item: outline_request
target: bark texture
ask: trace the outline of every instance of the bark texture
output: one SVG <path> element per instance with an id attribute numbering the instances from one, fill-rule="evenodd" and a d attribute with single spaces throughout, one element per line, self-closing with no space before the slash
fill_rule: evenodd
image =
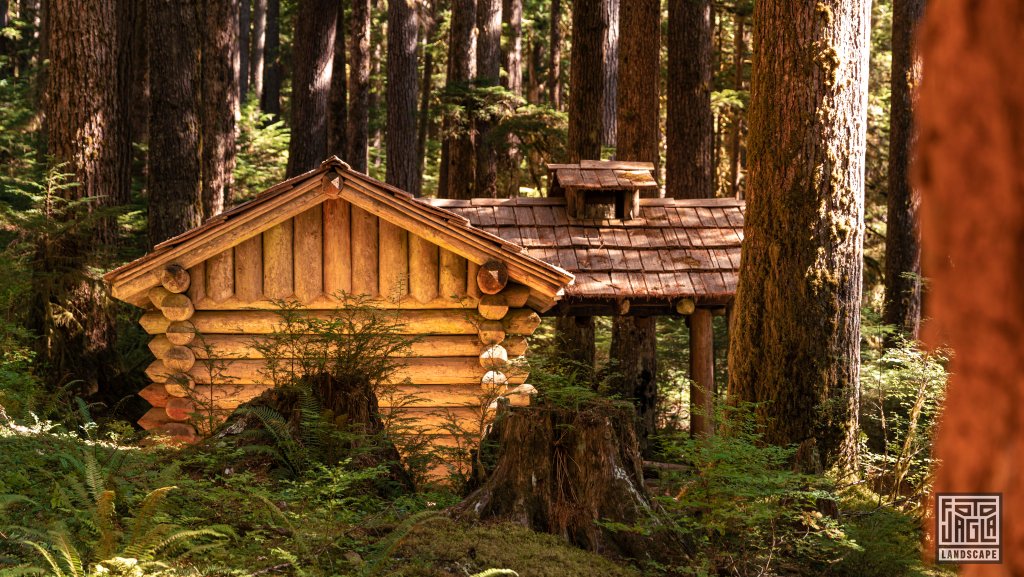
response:
<path id="1" fill-rule="evenodd" d="M 150 136 L 148 181 L 149 203 L 149 237 L 151 246 L 197 226 L 202 220 L 200 122 L 200 64 L 196 58 L 200 48 L 200 34 L 196 11 L 193 6 L 183 5 L 175 0 L 149 0 L 147 4 L 147 34 L 151 39 L 162 38 L 150 43 L 149 58 L 151 74 L 160 70 L 160 81 L 150 83 Z"/>
<path id="2" fill-rule="evenodd" d="M 230 201 L 230 193 L 233 180 L 232 175 L 235 164 L 235 119 L 239 109 L 238 91 L 239 49 L 238 26 L 239 0 L 204 0 L 203 5 L 201 61 L 202 153 L 202 191 L 203 219 L 207 220 L 223 211 L 226 202 Z"/>
<path id="3" fill-rule="evenodd" d="M 337 0 L 299 0 L 292 59 L 293 77 L 291 104 L 291 135 L 287 173 L 291 177 L 316 168 L 328 156 L 328 99 L 330 91 L 334 56 L 338 6 Z"/>
<path id="4" fill-rule="evenodd" d="M 765 440 L 779 445 L 800 444 L 799 465 L 807 470 L 838 465 L 841 470 L 851 470 L 856 460 L 864 194 L 864 161 L 870 16 L 870 2 L 833 0 L 811 4 L 774 0 L 755 5 L 755 53 L 750 114 L 749 190 L 739 284 L 732 318 L 729 392 L 733 399 L 761 403 L 756 412 L 765 429 Z"/>
<path id="5" fill-rule="evenodd" d="M 645 523 L 653 517 L 653 509 L 643 483 L 642 466 L 629 408 L 597 404 L 577 410 L 546 406 L 516 408 L 501 417 L 484 443 L 484 451 L 497 444 L 497 456 L 493 468 L 484 472 L 485 482 L 453 510 L 456 517 L 467 520 L 498 519 L 511 521 L 538 531 L 552 533 L 581 548 L 635 558 L 648 555 L 653 540 L 628 531 L 613 531 L 602 528 L 597 521 L 630 524 Z"/>
<path id="6" fill-rule="evenodd" d="M 419 193 L 421 178 L 416 151 L 418 78 L 417 73 L 418 18 L 413 0 L 392 0 L 388 4 L 387 80 L 386 88 L 387 112 L 386 145 L 387 158 L 386 167 L 386 182 L 412 193 Z"/>
<path id="7" fill-rule="evenodd" d="M 280 0 L 267 0 L 266 23 L 264 55 L 263 90 L 261 101 L 261 109 L 275 118 L 279 117 L 281 113 L 281 97 L 282 71 L 280 49 Z"/>
<path id="8" fill-rule="evenodd" d="M 249 60 L 249 88 L 257 102 L 261 101 L 263 90 L 267 12 L 267 0 L 253 0 L 251 50 Z"/>
<path id="9" fill-rule="evenodd" d="M 607 0 L 575 0 L 572 12 L 572 48 L 570 64 L 569 122 L 568 131 L 568 162 L 600 159 L 603 126 L 604 88 L 604 36 L 608 23 L 606 6 Z"/>
<path id="10" fill-rule="evenodd" d="M 616 160 L 658 162 L 660 20 L 661 12 L 659 0 L 628 0 L 620 4 L 620 31 L 618 51 L 619 71 L 628 72 L 628 79 L 619 86 L 617 98 Z M 610 355 L 615 364 L 613 370 L 619 375 L 615 381 L 616 391 L 624 398 L 632 400 L 637 412 L 637 434 L 642 452 L 647 450 L 649 436 L 656 431 L 657 380 L 656 317 L 617 316 L 613 321 Z"/>
<path id="11" fill-rule="evenodd" d="M 502 56 L 500 46 L 502 22 L 502 0 L 477 0 L 477 28 L 479 33 L 476 46 L 477 54 L 477 72 L 476 85 L 480 87 L 499 86 Z M 480 115 L 475 123 L 476 137 L 476 182 L 474 196 L 495 198 L 498 192 L 497 180 L 498 166 L 497 146 L 490 134 L 495 120 Z"/>
<path id="12" fill-rule="evenodd" d="M 561 0 L 551 0 L 550 9 L 550 33 L 548 71 L 548 86 L 549 102 L 554 109 L 560 110 L 562 106 L 561 69 L 563 34 L 562 27 L 562 5 Z"/>
<path id="13" fill-rule="evenodd" d="M 709 198 L 714 196 L 714 168 L 713 163 L 714 121 L 711 105 L 712 26 L 710 0 L 669 0 L 667 113 L 666 120 L 666 196 L 672 198 Z"/>
<path id="14" fill-rule="evenodd" d="M 130 182 L 129 112 L 124 92 L 132 87 L 124 59 L 128 57 L 132 24 L 123 9 L 127 7 L 114 0 L 56 0 L 49 3 L 45 23 L 52 41 L 49 46 L 49 67 L 43 101 L 48 152 L 61 173 L 69 173 L 77 186 L 53 192 L 69 200 L 96 199 L 91 208 L 127 204 Z M 97 248 L 117 240 L 115 223 L 109 219 L 99 222 L 99 239 L 86 239 L 72 227 L 61 235 L 38 243 L 32 277 L 33 300 L 29 313 L 29 327 L 38 334 L 37 361 L 47 368 L 42 379 L 53 388 L 81 379 L 84 392 L 106 391 L 108 381 L 116 372 L 116 355 L 113 348 L 116 335 L 114 320 L 104 285 L 88 273 L 88 267 L 96 265 Z M 85 217 L 73 208 L 49 215 L 58 219 L 81 219 Z M 64 314 L 72 316 L 73 322 L 58 318 Z M 46 211 L 55 203 L 47 202 Z"/>
<path id="15" fill-rule="evenodd" d="M 920 79 L 920 64 L 916 61 L 914 47 L 914 32 L 924 12 L 926 0 L 894 0 L 893 7 L 891 86 L 886 245 L 885 260 L 885 298 L 884 323 L 898 327 L 908 338 L 918 339 L 921 316 L 921 243 L 917 224 L 920 198 L 910 181 L 911 151 L 914 143 L 913 108 L 914 95 Z"/>
<path id="16" fill-rule="evenodd" d="M 249 80 L 248 71 L 249 71 L 251 20 L 252 15 L 251 10 L 251 0 L 240 0 L 238 18 L 238 64 L 236 68 L 237 73 L 238 99 L 239 102 L 244 102 L 248 92 L 249 86 Z"/>
<path id="17" fill-rule="evenodd" d="M 349 109 L 347 125 L 347 147 L 344 158 L 354 170 L 367 173 L 369 130 L 370 93 L 370 34 L 371 30 L 370 13 L 370 0 L 351 0 L 351 30 L 350 34 L 351 50 L 351 59 L 349 71 Z"/>
<path id="18" fill-rule="evenodd" d="M 608 25 L 605 29 L 603 42 L 604 48 L 604 59 L 603 74 L 605 89 L 603 106 L 602 145 L 608 147 L 616 146 L 616 133 L 617 117 L 616 113 L 619 63 L 618 54 L 620 38 L 620 0 L 605 0 L 605 7 Z"/>
<path id="19" fill-rule="evenodd" d="M 1002 492 L 1002 565 L 962 565 L 961 574 L 968 577 L 1021 575 L 1024 571 L 1024 525 L 1015 521 L 1024 510 L 1024 427 L 1020 407 L 1024 405 L 1024 294 L 1020 290 L 1019 263 L 1024 262 L 1024 188 L 1024 134 L 1020 129 L 1024 107 L 1024 65 L 1018 49 L 1024 24 L 1024 11 L 1018 3 L 988 0 L 971 3 L 937 0 L 930 2 L 918 36 L 923 68 L 916 118 L 919 137 L 915 149 L 914 181 L 921 194 L 924 273 L 929 280 L 928 303 L 931 319 L 923 329 L 927 343 L 951 346 L 955 354 L 935 448 L 940 463 L 934 487 L 935 492 Z"/>
<path id="20" fill-rule="evenodd" d="M 345 18 L 343 6 L 339 5 L 336 16 L 334 53 L 328 102 L 328 156 L 333 155 L 344 158 L 347 148 L 347 126 L 348 112 L 346 54 L 347 46 L 345 40 Z"/>
<path id="21" fill-rule="evenodd" d="M 507 29 L 507 36 L 503 52 L 504 67 L 507 74 L 502 80 L 502 85 L 506 87 L 516 95 L 522 95 L 522 34 L 523 0 L 503 0 L 502 11 L 503 28 Z"/>
<path id="22" fill-rule="evenodd" d="M 470 124 L 463 115 L 450 114 L 445 117 L 446 146 L 447 151 L 442 160 L 445 171 L 445 179 L 439 195 L 449 198 L 464 199 L 472 198 L 476 180 L 475 171 L 474 140 Z M 465 89 L 476 74 L 476 0 L 452 0 L 452 4 L 448 56 L 447 85 L 449 92 L 460 88 Z"/>

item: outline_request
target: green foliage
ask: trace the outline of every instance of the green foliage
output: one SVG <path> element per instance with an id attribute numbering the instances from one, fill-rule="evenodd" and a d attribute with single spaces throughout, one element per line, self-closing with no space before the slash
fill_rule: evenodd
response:
<path id="1" fill-rule="evenodd" d="M 928 492 L 935 462 L 931 454 L 933 438 L 944 399 L 947 380 L 948 351 L 940 350 L 931 353 L 921 350 L 919 345 L 896 335 L 890 348 L 868 347 L 862 354 L 862 398 L 861 421 L 863 435 L 861 452 L 865 475 L 877 492 L 886 495 L 893 504 L 906 504 L 913 508 L 919 506 Z"/>
<path id="2" fill-rule="evenodd" d="M 272 116 L 261 112 L 257 101 L 250 99 L 243 106 L 238 127 L 238 136 L 236 144 L 236 164 L 234 172 L 235 192 L 233 202 L 239 203 L 253 197 L 258 193 L 276 184 L 284 179 L 286 169 L 290 136 L 290 132 L 283 120 L 274 120 Z"/>

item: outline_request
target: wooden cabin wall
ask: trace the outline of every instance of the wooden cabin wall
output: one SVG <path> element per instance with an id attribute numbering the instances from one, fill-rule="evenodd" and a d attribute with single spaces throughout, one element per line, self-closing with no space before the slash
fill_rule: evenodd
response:
<path id="1" fill-rule="evenodd" d="M 181 437 L 193 437 L 240 405 L 275 385 L 265 373 L 266 363 L 253 343 L 280 323 L 275 299 L 300 301 L 310 314 L 327 319 L 342 303 L 342 293 L 367 295 L 367 304 L 386 310 L 400 309 L 401 332 L 417 338 L 393 381 L 396 397 L 379 399 L 385 410 L 411 394 L 418 396 L 401 409 L 429 434 L 450 435 L 443 427 L 453 417 L 471 431 L 478 430 L 481 398 L 486 391 L 509 391 L 526 382 L 527 374 L 515 360 L 526 352 L 526 338 L 539 326 L 539 315 L 525 307 L 529 289 L 512 283 L 496 295 L 483 294 L 477 280 L 478 265 L 339 199 L 332 199 L 189 269 L 190 285 L 184 294 L 172 294 L 162 286 L 150 293 L 155 308 L 140 320 L 145 330 L 154 337 L 149 347 L 157 358 L 146 371 L 153 383 L 140 393 L 155 407 L 139 423 L 145 428 L 159 428 Z M 527 395 L 512 395 L 513 404 L 528 402 Z M 187 301 L 186 312 L 170 308 Z M 191 423 L 199 425 L 199 431 L 185 429 Z M 189 419 L 196 412 L 204 415 L 204 419 Z M 438 438 L 439 445 L 454 441 Z"/>

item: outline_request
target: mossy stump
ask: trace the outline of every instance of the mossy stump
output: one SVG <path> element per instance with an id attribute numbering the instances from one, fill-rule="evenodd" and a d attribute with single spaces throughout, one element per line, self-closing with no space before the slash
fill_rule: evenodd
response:
<path id="1" fill-rule="evenodd" d="M 641 456 L 634 426 L 632 408 L 598 400 L 578 409 L 543 405 L 511 408 L 502 413 L 483 444 L 484 455 L 490 449 L 497 448 L 493 464 L 476 471 L 475 490 L 451 512 L 456 518 L 467 521 L 494 520 L 510 521 L 537 531 L 552 533 L 581 548 L 628 558 L 647 557 L 655 540 L 636 531 L 610 529 L 610 525 L 651 528 L 659 525 L 656 512 L 643 484 Z"/>

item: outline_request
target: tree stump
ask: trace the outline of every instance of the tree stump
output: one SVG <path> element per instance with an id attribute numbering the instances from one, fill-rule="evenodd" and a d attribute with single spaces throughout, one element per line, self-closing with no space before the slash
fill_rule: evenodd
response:
<path id="1" fill-rule="evenodd" d="M 664 531 L 652 538 L 633 531 L 613 531 L 597 522 L 650 527 L 658 525 L 656 512 L 643 484 L 642 467 L 632 408 L 597 400 L 580 409 L 540 405 L 513 408 L 501 415 L 482 446 L 484 471 L 476 471 L 476 489 L 452 511 L 455 517 L 469 521 L 493 519 L 512 521 L 537 531 L 552 533 L 581 548 L 631 558 L 646 557 L 653 546 L 666 545 Z M 497 450 L 492 468 L 487 466 L 486 452 L 493 449 L 496 442 Z M 683 548 L 676 542 L 670 546 L 678 557 Z"/>

